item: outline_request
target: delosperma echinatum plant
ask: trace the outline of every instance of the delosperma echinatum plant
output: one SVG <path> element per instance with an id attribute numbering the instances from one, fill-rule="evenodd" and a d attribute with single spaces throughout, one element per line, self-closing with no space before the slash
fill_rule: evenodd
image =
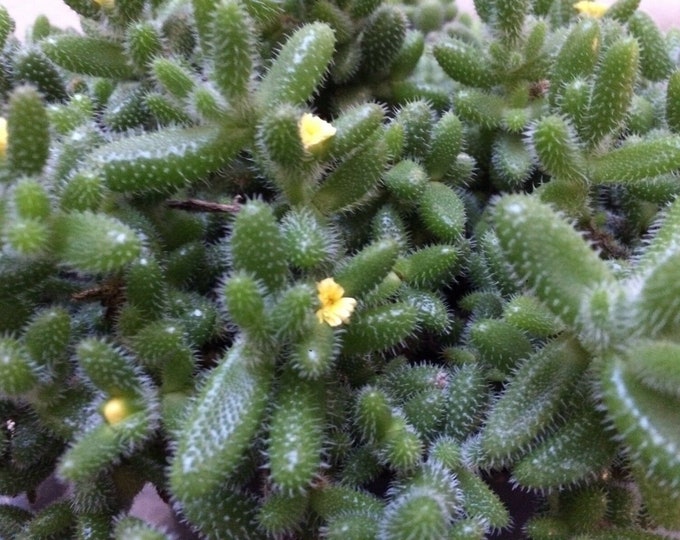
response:
<path id="1" fill-rule="evenodd" d="M 680 103 L 680 30 L 661 32 L 635 1 L 495 0 L 476 0 L 477 20 L 445 0 L 384 4 L 377 0 L 65 0 L 82 18 L 82 33 L 60 30 L 42 16 L 20 42 L 5 7 L 0 9 L 0 494 L 33 496 L 50 475 L 69 486 L 64 496 L 35 511 L 0 504 L 1 538 L 162 539 L 176 534 L 128 514 L 133 498 L 150 483 L 180 519 L 203 538 L 479 539 L 516 529 L 530 539 L 648 539 L 680 529 Z M 526 523 L 492 487 L 502 478 L 537 502 Z"/>

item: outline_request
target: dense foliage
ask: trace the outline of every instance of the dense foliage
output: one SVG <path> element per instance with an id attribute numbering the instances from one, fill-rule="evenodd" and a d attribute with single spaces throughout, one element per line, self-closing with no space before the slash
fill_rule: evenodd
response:
<path id="1" fill-rule="evenodd" d="M 36 512 L 0 504 L 0 536 L 11 538 L 170 538 L 170 534 L 127 514 L 134 496 L 149 482 L 183 519 L 204 538 L 476 539 L 513 526 L 514 517 L 487 481 L 502 473 L 541 502 L 523 530 L 528 538 L 646 539 L 680 527 L 680 280 L 680 31 L 661 32 L 634 0 L 619 0 L 611 6 L 561 0 L 476 0 L 477 20 L 446 0 L 399 4 L 364 0 L 65 0 L 82 18 L 82 34 L 61 30 L 41 16 L 21 43 L 13 34 L 11 16 L 0 6 L 0 494 L 32 494 L 52 473 L 70 485 L 67 496 Z"/>

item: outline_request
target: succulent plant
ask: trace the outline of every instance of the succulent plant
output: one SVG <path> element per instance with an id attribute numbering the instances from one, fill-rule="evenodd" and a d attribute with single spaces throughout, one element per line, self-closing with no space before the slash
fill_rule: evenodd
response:
<path id="1" fill-rule="evenodd" d="M 203 538 L 475 539 L 519 528 L 529 538 L 656 538 L 680 527 L 680 253 L 680 31 L 661 32 L 634 0 L 617 0 L 613 5 L 559 0 L 476 0 L 477 20 L 443 0 L 398 4 L 369 0 L 286 2 L 271 0 L 66 0 L 81 17 L 83 34 L 60 30 L 41 16 L 23 43 L 12 34 L 12 17 L 0 6 L 0 495 L 33 494 L 52 475 L 69 485 L 68 494 L 39 510 L 0 503 L 0 536 L 11 538 L 172 538 L 174 533 L 130 515 L 131 502 L 150 483 L 181 520 Z M 532 494 L 539 507 L 525 524 L 494 488 L 500 479 Z"/>

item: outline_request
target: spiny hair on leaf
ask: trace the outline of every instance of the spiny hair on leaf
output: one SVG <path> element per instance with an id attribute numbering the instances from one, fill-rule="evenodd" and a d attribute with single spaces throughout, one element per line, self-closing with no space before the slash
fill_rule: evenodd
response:
<path id="1" fill-rule="evenodd" d="M 331 468 L 329 460 L 329 451 L 328 438 L 323 429 L 314 429 L 314 434 L 320 439 L 321 443 L 314 472 L 304 485 L 299 485 L 297 490 L 279 484 L 272 473 L 272 463 L 270 459 L 270 454 L 272 442 L 271 431 L 273 416 L 280 406 L 276 404 L 270 404 L 265 419 L 259 429 L 259 439 L 262 445 L 258 450 L 261 460 L 258 468 L 266 473 L 266 479 L 269 487 L 275 492 L 290 496 L 308 494 L 325 476 L 325 471 Z M 292 459 L 291 453 L 295 453 L 297 458 L 298 449 L 287 452 L 286 459 Z M 290 434 L 286 434 L 286 442 L 290 443 Z M 322 414 L 321 410 L 317 408 L 315 412 Z M 310 435 L 309 431 L 303 435 Z"/>
<path id="2" fill-rule="evenodd" d="M 186 516 L 185 504 L 180 501 L 171 493 L 170 504 L 175 514 L 183 525 L 189 528 L 194 534 L 199 535 L 205 534 L 205 524 L 197 524 L 195 521 L 195 516 Z M 233 530 L 229 529 L 221 531 L 219 538 L 225 538 L 231 540 L 256 540 L 259 536 L 252 536 L 258 525 L 255 521 L 255 516 L 251 516 L 251 522 L 248 523 L 249 529 L 240 529 L 235 535 Z M 206 498 L 210 497 L 214 498 L 219 497 L 226 492 L 239 496 L 244 499 L 254 500 L 254 495 L 247 491 L 242 490 L 239 486 L 235 485 L 231 482 L 224 482 L 216 491 L 207 495 Z M 208 518 L 213 518 L 215 523 L 224 522 L 225 516 L 221 515 L 220 516 L 210 515 L 214 510 L 209 503 L 202 507 L 197 507 L 188 509 L 193 512 L 197 511 L 205 511 Z M 228 524 L 229 517 L 225 520 Z"/>
<path id="3" fill-rule="evenodd" d="M 416 487 L 402 494 L 389 502 L 385 510 L 379 526 L 378 540 L 390 540 L 394 537 L 394 533 L 390 531 L 390 521 L 397 520 L 403 515 L 403 510 L 411 503 L 419 500 L 434 502 L 437 509 L 444 522 L 439 524 L 447 529 L 453 518 L 444 497 L 435 490 L 429 487 Z M 445 532 L 444 530 L 436 530 L 434 531 L 423 528 L 428 526 L 421 521 L 410 522 L 409 526 L 414 529 L 413 537 L 429 538 L 434 534 L 439 534 Z M 401 524 L 398 528 L 403 534 L 405 524 Z M 421 509 L 419 512 L 420 516 L 424 517 Z"/>
<path id="4" fill-rule="evenodd" d="M 615 467 L 616 456 L 612 461 L 602 467 L 595 468 L 589 471 L 584 475 L 556 485 L 538 486 L 529 486 L 522 484 L 513 473 L 510 478 L 510 482 L 514 489 L 518 488 L 526 492 L 542 494 L 546 496 L 555 493 L 560 493 L 566 490 L 575 489 L 599 483 L 603 475 L 608 473 L 609 469 Z M 559 418 L 559 423 L 550 430 L 539 435 L 529 448 L 523 451 L 519 458 L 526 458 L 528 453 L 546 443 L 551 441 L 552 437 L 559 434 L 560 430 L 569 420 L 568 416 Z M 560 471 L 559 467 L 554 467 L 551 471 Z M 606 432 L 606 425 L 601 425 L 602 430 Z M 592 407 L 597 410 L 597 406 L 593 403 Z M 568 462 L 564 464 L 568 466 L 572 463 Z M 587 398 L 589 402 L 592 399 Z"/>
<path id="5" fill-rule="evenodd" d="M 329 120 L 334 122 L 346 118 L 351 118 L 355 112 L 364 110 L 368 114 L 374 113 L 377 107 L 381 113 L 383 118 L 387 117 L 390 108 L 382 102 L 370 98 L 368 101 L 357 103 L 352 103 L 348 105 L 339 113 L 333 118 Z M 348 153 L 341 156 L 336 156 L 331 152 L 329 158 L 333 163 L 337 163 L 339 158 L 345 159 L 350 157 L 359 150 L 366 144 L 370 142 L 371 136 L 375 131 L 366 134 L 364 139 L 360 144 L 356 146 Z M 384 120 L 376 128 L 376 130 L 385 129 Z M 370 110 L 367 105 L 371 106 Z"/>
<path id="6" fill-rule="evenodd" d="M 634 246 L 630 261 L 632 267 L 637 268 L 643 263 L 647 252 L 655 247 L 655 241 L 660 230 L 663 230 L 664 226 L 671 217 L 671 212 L 680 202 L 680 198 L 673 201 L 667 202 L 663 208 L 659 211 L 646 231 L 641 236 L 640 242 Z M 668 247 L 669 249 L 676 246 L 676 244 L 680 244 L 680 228 L 677 235 Z"/>
<path id="7" fill-rule="evenodd" d="M 625 287 L 619 287 L 619 283 L 614 283 L 602 283 L 583 292 L 580 312 L 575 321 L 581 341 L 592 352 L 609 350 L 612 345 L 624 349 L 637 332 L 634 298 L 629 295 Z M 597 312 L 605 296 L 606 298 L 606 313 Z"/>
<path id="8" fill-rule="evenodd" d="M 422 326 L 420 322 L 416 320 L 411 332 L 397 342 L 383 349 L 372 351 L 366 355 L 367 358 L 374 357 L 382 359 L 400 355 L 408 345 L 408 341 L 413 338 L 416 338 L 422 331 Z M 363 306 L 359 303 L 359 309 L 356 314 L 360 314 Z M 378 335 L 374 330 L 373 335 Z M 383 304 L 386 306 L 390 304 Z"/>
<path id="9" fill-rule="evenodd" d="M 87 482 L 77 482 L 72 486 L 73 490 L 70 502 L 75 512 L 92 513 L 107 512 L 111 512 L 114 508 L 113 502 L 116 496 L 115 485 L 111 474 L 107 471 L 103 471 L 98 476 Z M 114 523 L 125 517 L 122 514 L 114 518 Z"/>
<path id="10" fill-rule="evenodd" d="M 539 494 L 546 497 L 556 494 L 560 494 L 572 490 L 577 490 L 586 487 L 599 484 L 603 474 L 603 470 L 593 470 L 583 477 L 575 481 L 559 485 L 543 487 L 531 487 L 523 485 L 515 477 L 511 475 L 509 482 L 513 489 L 517 489 L 525 493 L 535 494 Z"/>
<path id="11" fill-rule="evenodd" d="M 161 535 L 171 540 L 178 540 L 178 538 L 167 524 L 161 523 L 154 523 L 153 525 L 139 518 L 129 516 L 123 513 L 113 517 L 112 526 L 112 530 L 116 531 L 116 534 L 121 534 L 140 535 L 138 536 L 131 536 L 140 538 L 146 535 L 156 534 Z"/>
<path id="12" fill-rule="evenodd" d="M 345 329 L 341 327 L 338 329 L 333 329 L 333 339 L 332 348 L 329 361 L 327 366 L 323 368 L 323 372 L 319 372 L 316 377 L 312 377 L 312 371 L 307 367 L 302 365 L 302 363 L 299 359 L 300 353 L 296 351 L 294 346 L 287 348 L 284 354 L 287 358 L 286 362 L 295 370 L 299 377 L 310 380 L 324 377 L 332 372 L 335 364 L 341 353 L 342 349 L 342 339 Z M 310 348 L 307 352 L 311 352 Z"/>
<path id="13" fill-rule="evenodd" d="M 273 493 L 279 493 L 288 496 L 302 495 L 307 496 L 327 474 L 324 472 L 333 466 L 327 461 L 328 449 L 324 437 L 324 446 L 320 454 L 320 457 L 316 471 L 305 486 L 301 486 L 298 490 L 287 489 L 276 484 L 275 480 L 271 473 L 271 462 L 268 461 L 268 452 L 265 448 L 260 450 L 263 461 L 259 466 L 259 469 L 267 473 L 266 480 L 269 487 Z"/>
<path id="14" fill-rule="evenodd" d="M 336 211 L 329 217 L 331 222 L 338 225 L 344 221 L 351 220 L 355 216 L 359 214 L 363 211 L 370 208 L 372 204 L 378 201 L 382 193 L 382 192 L 379 180 L 374 186 L 367 191 L 358 199 Z M 323 185 L 323 180 L 320 184 Z"/>
<path id="15" fill-rule="evenodd" d="M 425 391 L 434 389 L 445 391 L 448 387 L 452 378 L 456 376 L 443 366 L 427 361 L 416 364 L 411 364 L 403 366 L 382 376 L 377 382 L 378 386 L 384 388 L 388 394 L 399 401 L 404 401 L 421 391 Z"/>
<path id="16" fill-rule="evenodd" d="M 680 478 L 676 477 L 670 480 L 661 472 L 654 469 L 658 466 L 658 460 L 649 462 L 641 452 L 648 445 L 644 442 L 637 448 L 633 448 L 626 439 L 628 432 L 620 432 L 615 425 L 616 418 L 611 415 L 611 411 L 606 410 L 607 416 L 605 429 L 614 432 L 612 439 L 619 444 L 621 451 L 621 455 L 625 457 L 625 464 L 629 466 L 631 463 L 635 466 L 643 468 L 646 479 L 655 479 L 663 487 L 670 487 L 677 490 L 677 498 L 680 498 Z M 628 430 L 633 432 L 633 429 Z"/>
<path id="17" fill-rule="evenodd" d="M 271 49 L 269 58 L 263 74 L 259 80 L 258 90 L 262 85 L 262 81 L 266 79 L 270 75 L 272 67 L 277 66 L 282 52 L 290 44 L 291 38 L 295 37 L 298 32 L 309 28 L 313 25 L 323 26 L 329 29 L 335 41 L 335 30 L 325 23 L 317 21 L 309 23 L 300 27 L 293 28 L 287 33 L 282 34 L 277 44 Z M 318 82 L 313 91 L 312 95 L 308 97 L 307 101 L 311 101 L 318 96 L 324 86 L 324 84 L 330 73 L 334 64 L 334 59 L 331 57 L 330 61 L 325 68 Z M 284 101 L 289 96 L 277 96 L 278 101 Z"/>
<path id="18" fill-rule="evenodd" d="M 331 260 L 338 259 L 344 247 L 339 223 L 336 221 L 325 222 L 318 218 L 311 209 L 305 207 L 301 209 L 290 209 L 284 214 L 279 223 L 281 230 L 284 235 L 288 230 L 290 234 L 299 229 L 302 233 L 304 227 L 313 228 L 318 228 L 323 234 L 323 238 L 324 244 L 323 249 L 326 255 L 325 267 L 327 266 L 326 270 L 330 271 Z M 323 271 L 324 267 L 320 267 L 319 272 Z"/>
<path id="19" fill-rule="evenodd" d="M 77 346 L 82 352 L 86 354 L 93 350 L 99 345 L 106 347 L 113 355 L 120 356 L 123 360 L 133 371 L 138 382 L 142 380 L 146 375 L 141 367 L 137 363 L 134 354 L 130 351 L 118 341 L 113 342 L 109 339 L 95 338 L 89 338 L 79 342 Z M 100 391 L 99 387 L 95 385 L 87 375 L 85 369 L 78 365 L 76 367 L 83 382 L 93 391 Z"/>
<path id="20" fill-rule="evenodd" d="M 572 145 L 572 149 L 580 152 L 574 157 L 577 159 L 581 158 L 580 154 L 586 150 L 585 145 L 578 135 L 577 130 L 573 123 L 572 119 L 563 114 L 559 114 L 555 117 L 563 122 L 567 130 L 567 143 Z M 522 136 L 525 146 L 528 150 L 535 165 L 541 165 L 539 154 L 536 148 L 535 137 L 539 124 L 544 119 L 540 118 L 531 122 L 523 133 Z M 577 174 L 577 178 L 583 181 L 587 180 L 585 171 L 581 171 Z"/>
<path id="21" fill-rule="evenodd" d="M 234 268 L 233 261 L 233 256 L 231 248 L 231 240 L 233 235 L 236 219 L 241 211 L 251 202 L 257 205 L 265 206 L 269 209 L 273 209 L 271 205 L 267 203 L 263 194 L 259 193 L 254 193 L 244 197 L 238 195 L 238 203 L 239 211 L 234 213 L 233 216 L 222 228 L 222 235 L 218 242 L 221 247 L 221 253 L 228 272 L 232 272 Z"/>
<path id="22" fill-rule="evenodd" d="M 565 414 L 569 407 L 573 405 L 574 395 L 562 396 L 551 413 L 549 418 L 545 419 L 542 424 L 536 424 L 532 426 L 522 424 L 518 426 L 516 422 L 513 427 L 515 428 L 514 435 L 524 439 L 517 448 L 511 449 L 503 446 L 503 452 L 494 457 L 482 451 L 484 462 L 479 464 L 486 469 L 495 469 L 505 467 L 515 462 L 542 441 L 544 437 L 552 433 L 565 419 Z M 481 426 L 479 435 L 482 445 L 489 425 L 489 419 L 494 413 L 506 395 L 508 386 L 517 380 L 517 376 L 524 364 L 531 360 L 528 358 L 514 367 L 505 391 L 492 395 L 488 408 L 488 412 Z M 536 404 L 527 404 L 527 414 L 532 414 L 530 407 Z M 499 444 L 504 445 L 505 441 Z"/>
<path id="23" fill-rule="evenodd" d="M 614 433 L 612 437 L 614 441 L 618 443 L 622 453 L 633 466 L 643 469 L 646 479 L 652 479 L 662 487 L 670 487 L 680 499 L 680 477 L 674 476 L 671 480 L 667 477 L 665 469 L 670 465 L 676 469 L 680 466 L 680 459 L 677 454 L 677 449 L 674 443 L 665 439 L 650 423 L 646 416 L 638 414 L 636 420 L 638 424 L 633 424 L 622 433 L 616 425 L 617 417 L 609 408 L 605 407 L 605 429 Z M 653 441 L 645 440 L 631 444 L 628 438 L 630 434 L 642 427 L 650 428 L 656 433 Z M 649 449 L 651 441 L 657 449 L 661 448 L 666 454 L 661 460 L 659 456 L 651 457 L 645 450 Z"/>
<path id="24" fill-rule="evenodd" d="M 642 272 L 649 273 L 652 268 L 640 268 L 644 265 L 657 264 L 660 258 L 680 250 L 680 241 L 677 234 L 678 230 L 676 223 L 677 219 L 676 215 L 680 206 L 680 199 L 676 199 L 667 203 L 659 212 L 647 230 L 642 236 L 641 242 L 634 250 L 631 259 L 631 264 L 638 274 Z"/>
<path id="25" fill-rule="evenodd" d="M 407 214 L 410 209 L 403 208 L 401 205 L 388 202 L 379 208 L 371 223 L 374 234 L 372 236 L 374 241 L 378 241 L 388 239 L 393 239 L 399 243 L 401 253 L 405 253 L 413 248 L 413 233 L 407 221 Z M 412 207 L 411 212 L 415 210 Z"/>
<path id="26" fill-rule="evenodd" d="M 413 486 L 432 486 L 444 492 L 448 492 L 454 499 L 460 497 L 459 487 L 459 483 L 454 472 L 437 459 L 433 458 L 425 461 L 412 471 L 394 479 L 390 484 L 386 493 L 388 498 L 394 499 Z M 456 508 L 455 504 L 449 503 L 449 509 L 454 513 Z"/>
<path id="27" fill-rule="evenodd" d="M 184 108 L 191 118 L 196 120 L 208 123 L 212 122 L 217 118 L 226 118 L 228 114 L 233 112 L 231 106 L 215 86 L 208 80 L 201 80 L 200 86 L 191 91 L 184 101 Z"/>
<path id="28" fill-rule="evenodd" d="M 214 288 L 214 294 L 217 300 L 217 305 L 224 320 L 230 330 L 236 331 L 238 328 L 231 319 L 228 307 L 225 305 L 224 296 L 222 292 L 225 286 L 233 279 L 246 279 L 251 280 L 264 303 L 265 311 L 268 311 L 272 306 L 274 302 L 272 296 L 263 282 L 253 274 L 247 271 L 237 270 L 226 273 L 219 278 Z"/>
<path id="29" fill-rule="evenodd" d="M 112 460 L 107 462 L 107 467 L 111 468 L 132 454 L 147 441 L 152 438 L 160 422 L 159 404 L 154 390 L 144 400 L 146 407 L 142 410 L 134 412 L 130 417 L 144 415 L 144 421 L 146 425 L 145 434 L 141 439 L 131 440 L 123 425 L 125 420 L 118 426 L 113 426 L 113 439 L 109 442 L 116 451 Z M 90 408 L 91 413 L 84 425 L 80 426 L 81 430 L 74 439 L 70 441 L 68 450 L 60 457 L 58 467 L 62 468 L 70 464 L 64 458 L 72 450 L 82 444 L 106 424 L 99 411 L 99 403 L 96 397 Z M 106 452 L 106 447 L 101 449 Z"/>
<path id="30" fill-rule="evenodd" d="M 380 440 L 376 450 L 376 457 L 383 466 L 392 468 L 403 471 L 392 463 L 390 453 L 394 449 L 394 445 L 407 439 L 412 439 L 407 442 L 417 441 L 418 447 L 417 453 L 422 456 L 424 449 L 422 441 L 423 438 L 418 430 L 410 424 L 402 408 L 398 406 L 393 406 L 392 412 L 386 436 Z M 410 471 L 415 464 L 406 471 Z"/>

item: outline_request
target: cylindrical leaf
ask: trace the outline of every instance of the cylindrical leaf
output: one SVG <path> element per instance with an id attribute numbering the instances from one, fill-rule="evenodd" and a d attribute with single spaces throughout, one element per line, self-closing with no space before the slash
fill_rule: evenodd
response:
<path id="1" fill-rule="evenodd" d="M 500 248 L 515 271 L 547 306 L 567 323 L 573 324 L 580 312 L 583 294 L 598 284 L 614 281 L 609 268 L 570 225 L 548 206 L 533 198 L 518 195 L 505 197 L 497 203 L 494 213 Z"/>
<path id="2" fill-rule="evenodd" d="M 276 487 L 286 493 L 293 494 L 306 490 L 310 485 L 320 466 L 324 424 L 323 395 L 324 386 L 312 381 L 302 381 L 293 373 L 288 373 L 282 377 L 279 393 L 270 423 L 267 457 L 272 481 Z"/>
<path id="3" fill-rule="evenodd" d="M 236 0 L 226 0 L 219 3 L 215 10 L 211 25 L 211 40 L 215 82 L 225 97 L 229 100 L 240 100 L 248 97 L 250 79 L 252 75 L 255 41 L 252 33 L 253 23 L 244 7 Z"/>
<path id="4" fill-rule="evenodd" d="M 557 116 L 545 116 L 534 127 L 531 133 L 532 143 L 542 168 L 551 175 L 559 179 L 575 181 L 583 181 L 585 174 L 585 163 L 577 141 L 576 135 L 568 122 Z"/>
<path id="5" fill-rule="evenodd" d="M 430 182 L 426 187 L 419 204 L 418 211 L 425 228 L 438 239 L 447 242 L 455 242 L 461 240 L 463 236 L 466 218 L 464 205 L 461 199 L 451 188 L 444 184 L 436 182 Z"/>
<path id="6" fill-rule="evenodd" d="M 361 69 L 370 77 L 375 77 L 381 73 L 387 71 L 403 44 L 406 32 L 406 18 L 400 10 L 390 5 L 383 5 L 372 14 L 364 27 L 361 38 L 361 52 L 362 56 Z"/>
<path id="7" fill-rule="evenodd" d="M 312 202 L 323 214 L 327 214 L 348 209 L 358 202 L 374 188 L 380 177 L 388 157 L 384 140 L 376 136 L 362 148 L 342 162 L 332 171 L 313 195 Z"/>
<path id="8" fill-rule="evenodd" d="M 591 181 L 598 183 L 634 182 L 670 172 L 680 167 L 680 136 L 673 135 L 654 139 L 631 142 L 608 152 L 592 158 L 589 163 Z"/>
<path id="9" fill-rule="evenodd" d="M 49 37 L 41 42 L 44 54 L 58 65 L 75 73 L 100 77 L 130 79 L 134 78 L 134 71 L 129 63 L 123 46 L 117 42 L 106 39 L 70 34 L 63 34 Z"/>
<path id="10" fill-rule="evenodd" d="M 141 241 L 138 235 L 131 228 L 114 218 L 101 214 L 82 212 L 62 215 L 55 226 L 56 234 L 55 251 L 63 262 L 85 272 L 108 272 L 121 269 L 139 256 L 141 252 Z"/>
<path id="11" fill-rule="evenodd" d="M 179 189 L 228 163 L 242 147 L 244 134 L 231 130 L 228 139 L 221 134 L 219 129 L 211 125 L 193 128 L 179 129 L 168 129 L 136 136 L 130 136 L 97 148 L 90 157 L 90 163 L 99 172 L 110 189 L 120 192 L 171 191 Z"/>
<path id="12" fill-rule="evenodd" d="M 617 41 L 607 48 L 600 63 L 594 80 L 586 127 L 587 134 L 586 138 L 592 144 L 598 143 L 605 136 L 620 128 L 630 105 L 638 72 L 639 52 L 639 46 L 637 41 L 631 38 L 625 38 Z"/>
<path id="13" fill-rule="evenodd" d="M 253 200 L 242 206 L 233 225 L 230 247 L 232 260 L 235 269 L 244 271 L 249 273 L 259 280 L 272 292 L 277 290 L 283 286 L 287 273 L 286 260 L 280 231 L 271 207 L 265 203 L 257 200 Z M 258 245 L 258 250 L 252 247 Z"/>
<path id="14" fill-rule="evenodd" d="M 488 88 L 497 84 L 497 77 L 491 69 L 483 52 L 477 47 L 456 39 L 451 39 L 434 44 L 433 53 L 436 60 L 449 77 L 466 85 L 481 88 Z"/>
<path id="15" fill-rule="evenodd" d="M 493 408 L 487 418 L 482 434 L 481 443 L 484 453 L 493 462 L 514 457 L 528 444 L 554 423 L 566 399 L 573 391 L 589 362 L 588 354 L 573 340 L 558 340 L 551 343 L 528 358 L 521 364 L 499 400 L 495 402 Z M 531 404 L 531 408 L 527 409 L 525 404 Z"/>
<path id="16" fill-rule="evenodd" d="M 175 454 L 171 464 L 169 474 L 171 491 L 184 506 L 214 493 L 235 470 L 257 429 L 266 405 L 272 372 L 265 359 L 261 357 L 261 353 L 248 344 L 240 342 L 233 346 L 219 364 L 209 375 L 188 411 L 180 433 Z"/>
<path id="17" fill-rule="evenodd" d="M 416 329 L 418 317 L 417 309 L 407 303 L 395 303 L 374 308 L 355 314 L 343 340 L 343 354 L 363 354 L 380 351 L 396 346 L 403 340 L 413 334 Z"/>
<path id="18" fill-rule="evenodd" d="M 36 175 L 40 174 L 47 160 L 50 145 L 49 122 L 47 112 L 39 93 L 31 86 L 19 86 L 11 93 L 9 101 L 7 123 L 7 160 L 10 167 L 15 174 Z"/>
<path id="19" fill-rule="evenodd" d="M 638 41 L 640 45 L 640 70 L 642 75 L 647 78 L 654 81 L 659 81 L 665 79 L 673 68 L 673 64 L 668 52 L 666 43 L 663 35 L 652 18 L 642 11 L 637 11 L 628 19 L 628 27 L 631 33 Z"/>
<path id="20" fill-rule="evenodd" d="M 677 428 L 676 412 L 680 406 L 680 400 L 647 387 L 639 382 L 620 358 L 607 358 L 607 363 L 601 375 L 604 402 L 607 408 L 607 412 L 627 448 L 630 458 L 648 479 L 654 483 L 659 482 L 668 487 L 676 499 L 679 495 L 680 477 L 680 455 L 677 451 L 680 446 L 680 433 Z"/>
<path id="21" fill-rule="evenodd" d="M 268 108 L 277 103 L 286 102 L 293 104 L 301 104 L 311 97 L 324 77 L 331 62 L 335 44 L 334 32 L 327 24 L 315 22 L 301 27 L 287 40 L 276 58 L 260 83 L 255 99 L 261 107 Z"/>

